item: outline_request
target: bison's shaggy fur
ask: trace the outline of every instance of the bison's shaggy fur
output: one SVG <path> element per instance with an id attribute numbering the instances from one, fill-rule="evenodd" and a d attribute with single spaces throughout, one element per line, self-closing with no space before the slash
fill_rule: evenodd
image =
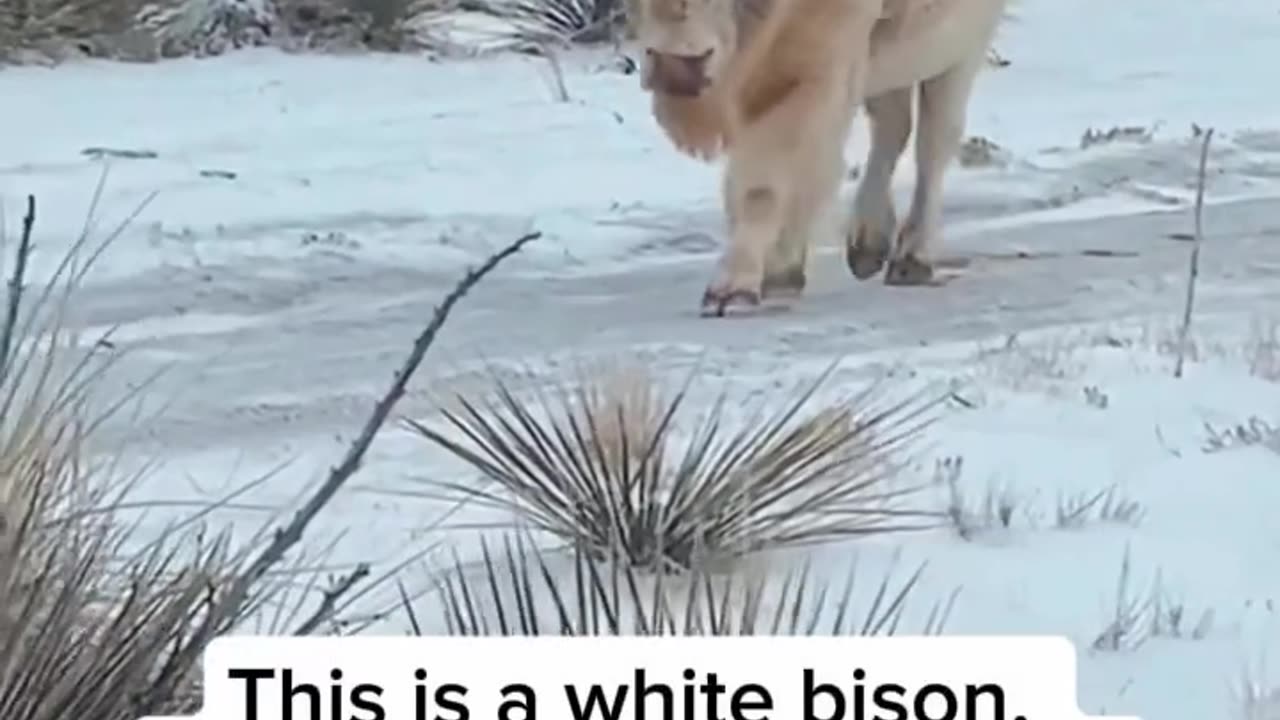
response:
<path id="1" fill-rule="evenodd" d="M 804 288 L 807 253 L 816 218 L 836 194 L 845 168 L 842 149 L 858 106 L 865 105 L 872 127 L 872 144 L 846 236 L 846 258 L 852 274 L 865 280 L 888 266 L 886 281 L 897 284 L 930 283 L 939 232 L 943 173 L 961 144 L 970 91 L 1008 0 L 635 0 L 635 32 L 646 53 L 641 83 L 652 95 L 654 116 L 674 145 L 689 155 L 709 160 L 727 154 L 724 198 L 730 241 L 703 299 L 703 308 L 721 314 L 734 303 L 755 304 L 768 294 L 797 294 Z M 912 130 L 913 91 L 919 95 L 916 194 L 906 222 L 898 230 L 889 190 L 890 180 Z"/>

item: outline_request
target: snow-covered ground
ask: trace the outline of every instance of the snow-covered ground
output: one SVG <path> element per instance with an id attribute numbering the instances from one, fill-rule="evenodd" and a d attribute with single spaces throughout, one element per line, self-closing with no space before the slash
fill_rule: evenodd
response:
<path id="1" fill-rule="evenodd" d="M 597 353 L 627 353 L 677 375 L 698 360 L 736 386 L 772 386 L 843 356 L 837 381 L 849 385 L 886 372 L 955 383 L 962 398 L 929 433 L 930 451 L 917 470 L 929 477 L 942 457 L 964 458 L 957 482 L 976 503 L 990 489 L 1020 508 L 1011 528 L 965 540 L 944 533 L 868 543 L 859 551 L 874 560 L 902 547 L 909 559 L 930 559 L 923 594 L 964 586 L 949 631 L 1067 634 L 1081 649 L 1080 703 L 1086 711 L 1178 720 L 1238 717 L 1232 684 L 1280 648 L 1280 435 L 1230 449 L 1205 450 L 1210 434 L 1239 424 L 1280 428 L 1280 108 L 1272 88 L 1280 56 L 1280 14 L 1271 0 L 1231 0 L 1206 13 L 1200 0 L 1022 0 L 996 42 L 1011 65 L 985 73 L 973 101 L 969 131 L 1000 146 L 998 164 L 953 170 L 947 189 L 947 252 L 968 264 L 944 288 L 906 289 L 853 281 L 833 242 L 816 256 L 806 297 L 774 312 L 727 320 L 699 319 L 695 309 L 721 238 L 717 170 L 676 155 L 653 126 L 637 82 L 606 52 L 564 57 L 568 102 L 557 101 L 547 62 L 526 56 L 441 63 L 403 56 L 305 57 L 250 50 L 215 59 L 143 65 L 88 64 L 0 70 L 0 192 L 11 237 L 25 193 L 40 202 L 35 271 L 44 273 L 79 232 L 103 164 L 85 150 L 100 147 L 146 155 L 113 160 L 101 203 L 102 232 L 159 192 L 102 258 L 81 298 L 78 321 L 88 328 L 116 327 L 123 383 L 168 369 L 147 398 L 165 404 L 163 416 L 142 428 L 141 448 L 162 458 L 147 491 L 174 501 L 214 497 L 287 460 L 288 465 L 226 509 L 251 524 L 295 497 L 339 456 L 430 311 L 464 268 L 530 228 L 545 234 L 464 300 L 399 409 L 426 418 L 429 393 L 478 380 L 482 361 L 506 367 Z M 401 494 L 419 478 L 453 470 L 421 440 L 394 426 L 378 441 L 360 478 L 321 518 L 316 543 L 341 529 L 331 562 L 369 561 L 382 570 L 422 549 L 441 506 Z M 1130 652 L 1090 651 L 1112 617 L 1127 547 L 1135 596 L 1150 593 L 1153 580 L 1186 608 L 1188 636 L 1207 610 L 1212 620 L 1195 637 L 1155 638 Z M 1184 379 L 1173 379 L 1170 346 L 1181 311 L 1198 146 L 1190 124 L 1216 127 L 1194 336 L 1197 351 Z M 1139 521 L 1054 528 L 1058 499 L 1110 489 L 1143 509 Z M 1154 126 L 1149 140 L 1079 147 L 1085 130 Z M 910 156 L 897 178 L 901 204 L 910 197 Z M 866 149 L 861 125 L 848 146 L 855 163 Z M 383 629 L 402 630 L 398 614 Z"/>

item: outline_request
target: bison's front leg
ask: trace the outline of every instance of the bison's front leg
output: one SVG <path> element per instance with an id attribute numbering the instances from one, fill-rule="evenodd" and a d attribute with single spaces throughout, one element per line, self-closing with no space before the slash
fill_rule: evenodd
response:
<path id="1" fill-rule="evenodd" d="M 837 193 L 841 174 L 843 142 L 848 133 L 850 116 L 848 74 L 833 74 L 812 79 L 791 89 L 781 102 L 752 123 L 743 126 L 730 151 L 723 191 L 730 235 L 718 269 L 703 298 L 703 313 L 721 315 L 733 305 L 754 305 L 781 280 L 797 279 L 801 287 L 813 218 Z M 766 285 L 766 268 L 773 274 Z M 795 278 L 777 277 L 789 273 Z"/>
<path id="2" fill-rule="evenodd" d="M 728 238 L 714 277 L 705 291 L 702 302 L 703 312 L 708 315 L 723 315 L 732 306 L 756 306 L 763 297 L 767 256 L 778 243 L 791 199 L 791 188 L 787 176 L 778 163 L 778 156 L 770 146 L 741 143 L 736 146 L 729 156 L 723 186 L 723 198 L 728 224 Z"/>
<path id="3" fill-rule="evenodd" d="M 806 283 L 808 256 L 819 220 L 835 198 L 846 169 L 840 141 L 833 138 L 831 147 L 815 142 L 804 161 L 795 163 L 791 177 L 791 198 L 779 237 L 766 255 L 763 288 L 764 297 L 794 297 L 803 293 Z"/>
<path id="4" fill-rule="evenodd" d="M 774 45 L 771 53 L 734 96 L 733 131 L 723 191 L 730 235 L 718 269 L 703 298 L 703 313 L 721 315 L 734 304 L 754 305 L 781 280 L 792 286 L 803 285 L 804 264 L 814 218 L 837 194 L 844 165 L 843 148 L 856 107 L 862 99 L 870 32 L 878 12 L 874 4 L 827 0 L 806 0 L 794 8 L 796 15 Z"/>

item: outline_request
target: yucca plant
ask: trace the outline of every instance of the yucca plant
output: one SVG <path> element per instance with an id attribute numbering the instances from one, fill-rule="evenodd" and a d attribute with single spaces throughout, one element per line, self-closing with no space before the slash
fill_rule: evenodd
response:
<path id="1" fill-rule="evenodd" d="M 482 539 L 483 559 L 477 572 L 455 558 L 453 566 L 435 576 L 441 626 L 450 635 L 816 635 L 891 635 L 897 633 L 926 564 L 921 564 L 904 579 L 894 579 L 896 560 L 881 576 L 871 592 L 863 593 L 856 558 L 836 584 L 814 576 L 809 562 L 775 577 L 765 566 L 717 574 L 699 563 L 685 576 L 642 575 L 631 565 L 596 558 L 579 545 L 572 553 L 573 562 L 568 574 L 522 536 L 507 535 L 497 558 Z M 942 632 L 959 590 L 936 602 L 915 632 L 925 634 Z M 421 623 L 409 607 L 415 630 L 422 632 Z"/>
<path id="2" fill-rule="evenodd" d="M 927 414 L 940 400 L 920 393 L 879 408 L 871 401 L 880 384 L 844 398 L 818 405 L 815 395 L 834 367 L 792 391 L 793 396 L 770 415 L 761 407 L 734 422 L 727 393 L 722 393 L 700 417 L 682 418 L 689 385 L 667 397 L 643 368 L 622 373 L 580 373 L 577 386 L 522 399 L 502 378 L 494 376 L 495 398 L 474 398 L 458 392 L 442 410 L 444 430 L 411 420 L 407 423 L 425 439 L 480 472 L 481 482 L 427 481 L 445 499 L 506 511 L 517 521 L 559 538 L 565 545 L 579 545 L 599 558 L 621 558 L 633 566 L 666 571 L 688 570 L 696 554 L 718 564 L 753 552 L 938 526 L 944 515 L 907 502 L 928 484 L 899 483 L 902 458 L 894 457 L 933 420 Z"/>

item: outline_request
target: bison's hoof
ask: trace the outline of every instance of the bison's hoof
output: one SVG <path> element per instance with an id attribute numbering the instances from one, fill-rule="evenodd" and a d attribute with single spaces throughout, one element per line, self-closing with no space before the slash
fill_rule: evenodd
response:
<path id="1" fill-rule="evenodd" d="M 796 297 L 802 295 L 806 285 L 806 275 L 804 269 L 798 267 L 784 270 L 774 273 L 766 274 L 762 285 L 761 296 L 765 298 L 776 297 Z"/>
<path id="2" fill-rule="evenodd" d="M 702 301 L 701 314 L 705 317 L 724 317 L 727 311 L 735 307 L 751 307 L 759 305 L 761 301 L 761 292 L 745 288 L 729 288 L 721 289 L 714 287 L 710 287 L 705 291 Z"/>
<path id="3" fill-rule="evenodd" d="M 888 256 L 888 247 L 869 247 L 865 244 L 855 243 L 846 246 L 846 262 L 852 274 L 859 280 L 866 280 L 880 273 L 884 267 Z"/>
<path id="4" fill-rule="evenodd" d="M 934 276 L 933 266 L 929 263 L 923 261 L 912 255 L 908 255 L 891 261 L 885 275 L 885 284 L 893 286 L 915 286 L 931 284 Z"/>

